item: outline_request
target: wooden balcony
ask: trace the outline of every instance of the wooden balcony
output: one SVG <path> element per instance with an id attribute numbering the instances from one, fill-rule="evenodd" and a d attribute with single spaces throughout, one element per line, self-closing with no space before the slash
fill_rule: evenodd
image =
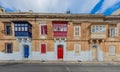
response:
<path id="1" fill-rule="evenodd" d="M 31 33 L 27 31 L 15 31 L 15 37 L 32 37 L 32 33 Z"/>
<path id="2" fill-rule="evenodd" d="M 54 37 L 66 37 L 67 35 L 67 31 L 54 31 Z"/>

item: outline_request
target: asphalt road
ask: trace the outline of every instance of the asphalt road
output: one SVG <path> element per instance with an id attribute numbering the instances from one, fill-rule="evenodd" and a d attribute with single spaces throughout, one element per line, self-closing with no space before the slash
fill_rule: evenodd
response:
<path id="1" fill-rule="evenodd" d="M 62 63 L 56 64 L 57 63 L 53 64 L 49 63 L 50 64 L 45 63 L 44 65 L 44 63 L 34 64 L 30 64 L 16 63 L 3 63 L 5 64 L 0 64 L 0 72 L 120 72 L 120 65 L 106 64 L 66 64 Z"/>

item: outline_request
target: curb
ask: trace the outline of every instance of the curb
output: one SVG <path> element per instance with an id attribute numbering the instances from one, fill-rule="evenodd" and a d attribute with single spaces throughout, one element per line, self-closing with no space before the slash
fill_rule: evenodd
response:
<path id="1" fill-rule="evenodd" d="M 5 63 L 21 63 L 25 64 L 23 63 L 32 64 L 37 64 L 35 63 L 40 64 L 111 64 L 120 65 L 120 62 L 84 62 L 70 61 L 0 61 L 0 64 Z"/>

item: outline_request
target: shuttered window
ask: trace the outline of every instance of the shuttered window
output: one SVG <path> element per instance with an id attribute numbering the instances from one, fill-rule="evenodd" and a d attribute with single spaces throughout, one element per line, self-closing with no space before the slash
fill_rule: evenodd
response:
<path id="1" fill-rule="evenodd" d="M 7 22 L 9 23 L 5 23 L 5 31 L 6 35 L 12 35 L 12 30 L 11 23 Z"/>
<path id="2" fill-rule="evenodd" d="M 41 25 L 41 35 L 47 35 L 47 25 Z"/>
<path id="3" fill-rule="evenodd" d="M 5 47 L 6 53 L 12 53 L 13 51 L 12 47 L 12 43 L 5 43 Z"/>
<path id="4" fill-rule="evenodd" d="M 42 54 L 46 53 L 46 44 L 41 44 L 41 52 Z"/>
<path id="5" fill-rule="evenodd" d="M 115 46 L 109 46 L 109 55 L 115 55 Z"/>
<path id="6" fill-rule="evenodd" d="M 118 28 L 114 27 L 111 27 L 109 30 L 109 37 L 114 37 L 118 36 Z"/>
<path id="7" fill-rule="evenodd" d="M 80 26 L 74 26 L 74 36 L 80 36 Z"/>
<path id="8" fill-rule="evenodd" d="M 74 47 L 75 54 L 80 54 L 81 49 L 81 45 L 79 44 L 75 44 Z"/>

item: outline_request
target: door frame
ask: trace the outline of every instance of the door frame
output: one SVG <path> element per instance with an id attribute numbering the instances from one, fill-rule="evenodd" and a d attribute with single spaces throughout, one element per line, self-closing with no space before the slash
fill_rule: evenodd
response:
<path id="1" fill-rule="evenodd" d="M 64 41 L 55 41 L 54 44 L 54 50 L 55 56 L 55 60 L 59 60 L 57 57 L 57 46 L 59 45 L 63 45 L 63 59 L 61 60 L 65 60 L 66 56 L 66 42 Z"/>
<path id="2" fill-rule="evenodd" d="M 91 48 L 90 46 L 91 50 L 90 48 L 91 52 L 91 57 L 92 61 L 94 61 L 93 58 L 93 53 L 92 55 L 93 51 L 93 46 L 97 45 L 95 46 L 97 46 L 97 54 L 96 52 L 97 56 L 97 60 L 95 61 L 99 61 L 99 55 L 100 45 L 99 44 L 91 44 Z"/>

